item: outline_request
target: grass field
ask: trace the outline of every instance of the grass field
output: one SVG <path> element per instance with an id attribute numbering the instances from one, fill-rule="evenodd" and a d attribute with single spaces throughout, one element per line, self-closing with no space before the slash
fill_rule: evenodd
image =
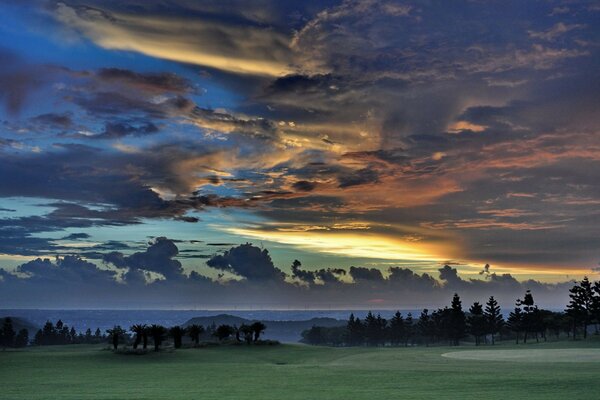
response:
<path id="1" fill-rule="evenodd" d="M 330 399 L 463 399 L 596 399 L 600 390 L 600 362 L 554 362 L 551 357 L 544 362 L 471 360 L 442 357 L 444 353 L 475 349 L 471 346 L 456 348 L 441 347 L 421 348 L 332 348 L 291 345 L 255 347 L 238 346 L 180 350 L 140 356 L 115 354 L 96 346 L 66 346 L 0 351 L 0 399 L 20 400 L 55 399 L 253 399 L 261 400 Z M 600 347 L 598 342 L 561 342 L 516 347 L 507 345 L 485 347 L 482 351 L 511 350 L 580 349 Z"/>

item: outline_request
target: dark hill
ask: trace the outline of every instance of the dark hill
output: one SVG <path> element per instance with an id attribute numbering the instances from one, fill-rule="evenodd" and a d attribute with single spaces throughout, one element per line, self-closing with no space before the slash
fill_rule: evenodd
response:
<path id="1" fill-rule="evenodd" d="M 337 326 L 343 326 L 347 322 L 331 318 L 319 317 L 321 318 L 313 318 L 309 320 L 295 321 L 262 321 L 267 327 L 264 336 L 265 339 L 271 339 L 283 342 L 298 342 L 301 338 L 301 332 L 314 326 L 332 327 Z M 184 327 L 193 324 L 197 324 L 205 326 L 226 324 L 239 326 L 243 324 L 250 324 L 257 321 L 243 318 L 227 314 L 220 314 L 215 316 L 203 317 L 196 317 L 191 319 L 184 323 Z"/>

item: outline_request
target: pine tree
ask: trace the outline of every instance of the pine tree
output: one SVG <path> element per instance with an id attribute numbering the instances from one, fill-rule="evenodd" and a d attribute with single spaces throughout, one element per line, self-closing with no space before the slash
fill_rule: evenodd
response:
<path id="1" fill-rule="evenodd" d="M 405 326 L 405 347 L 407 347 L 409 342 L 412 344 L 414 337 L 414 325 L 413 320 L 412 313 L 409 312 L 404 322 Z"/>
<path id="2" fill-rule="evenodd" d="M 449 335 L 452 340 L 453 345 L 459 346 L 460 340 L 465 336 L 466 328 L 466 317 L 464 312 L 462 309 L 462 304 L 459 297 L 457 293 L 455 293 L 452 300 L 451 305 L 449 317 L 450 317 L 449 325 L 450 331 L 450 335 Z"/>
<path id="3" fill-rule="evenodd" d="M 347 341 L 348 345 L 353 346 L 357 346 L 362 344 L 364 340 L 363 333 L 363 327 L 361 322 L 359 318 L 355 318 L 354 314 L 351 314 L 346 327 L 347 331 Z"/>
<path id="4" fill-rule="evenodd" d="M 395 346 L 398 345 L 404 341 L 405 333 L 405 326 L 404 319 L 401 313 L 398 310 L 394 315 L 390 321 L 390 343 Z"/>
<path id="5" fill-rule="evenodd" d="M 420 315 L 417 325 L 418 333 L 422 337 L 424 341 L 426 346 L 428 346 L 431 339 L 432 333 L 432 327 L 433 323 L 430 315 L 428 309 L 423 309 Z"/>
<path id="6" fill-rule="evenodd" d="M 519 306 L 520 302 L 521 301 L 517 300 L 517 305 L 514 310 L 514 311 L 509 314 L 508 322 L 508 326 L 511 331 L 515 332 L 516 336 L 516 344 L 519 344 L 519 335 L 523 328 L 523 315 L 522 310 Z"/>
<path id="7" fill-rule="evenodd" d="M 14 347 L 15 341 L 16 333 L 13 328 L 12 321 L 11 317 L 5 317 L 2 329 L 0 333 L 0 346 L 5 347 Z"/>
<path id="8" fill-rule="evenodd" d="M 484 313 L 485 319 L 486 319 L 487 331 L 491 336 L 492 344 L 493 346 L 495 343 L 495 335 L 500 332 L 504 324 L 504 320 L 501 313 L 501 309 L 497 302 L 493 296 L 488 299 Z"/>
<path id="9" fill-rule="evenodd" d="M 481 337 L 485 334 L 486 324 L 482 305 L 478 302 L 476 302 L 470 307 L 469 312 L 470 314 L 467 319 L 468 322 L 469 332 L 474 336 L 476 345 L 479 346 Z"/>
<path id="10" fill-rule="evenodd" d="M 587 328 L 595 311 L 596 303 L 594 287 L 587 277 L 585 277 L 579 284 L 575 284 L 569 291 L 570 302 L 567 306 L 566 313 L 573 319 L 573 338 L 576 339 L 576 330 L 578 325 L 581 324 L 583 328 L 583 335 L 584 339 L 587 338 Z"/>

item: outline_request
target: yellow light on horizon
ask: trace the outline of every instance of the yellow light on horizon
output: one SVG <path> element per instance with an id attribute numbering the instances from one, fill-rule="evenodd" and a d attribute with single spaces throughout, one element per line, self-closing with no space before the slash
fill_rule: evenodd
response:
<path id="1" fill-rule="evenodd" d="M 448 258 L 442 255 L 451 251 L 448 245 L 435 245 L 403 240 L 381 235 L 377 235 L 365 233 L 327 233 L 311 231 L 304 232 L 276 231 L 269 232 L 255 229 L 233 228 L 225 228 L 225 231 L 236 235 L 285 244 L 296 246 L 302 249 L 317 251 L 323 253 L 350 257 L 395 260 L 406 260 L 439 262 Z"/>

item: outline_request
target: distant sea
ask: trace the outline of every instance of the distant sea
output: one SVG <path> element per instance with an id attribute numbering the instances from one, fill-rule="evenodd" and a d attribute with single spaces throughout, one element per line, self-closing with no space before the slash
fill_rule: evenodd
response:
<path id="1" fill-rule="evenodd" d="M 0 309 L 0 316 L 10 316 L 23 318 L 40 327 L 49 320 L 54 323 L 60 319 L 67 325 L 74 328 L 79 332 L 83 332 L 89 328 L 93 331 L 98 327 L 103 332 L 115 325 L 119 325 L 127 329 L 134 324 L 160 324 L 166 326 L 180 325 L 194 317 L 208 317 L 223 314 L 227 314 L 253 320 L 274 321 L 299 321 L 322 317 L 327 317 L 344 320 L 352 313 L 356 316 L 362 318 L 367 314 L 368 310 L 216 310 L 97 310 L 76 310 L 70 309 L 66 310 L 22 309 Z M 385 318 L 389 318 L 396 312 L 391 310 L 372 310 L 373 313 L 378 314 Z M 405 317 L 410 311 L 414 318 L 418 318 L 421 310 L 400 310 Z"/>

